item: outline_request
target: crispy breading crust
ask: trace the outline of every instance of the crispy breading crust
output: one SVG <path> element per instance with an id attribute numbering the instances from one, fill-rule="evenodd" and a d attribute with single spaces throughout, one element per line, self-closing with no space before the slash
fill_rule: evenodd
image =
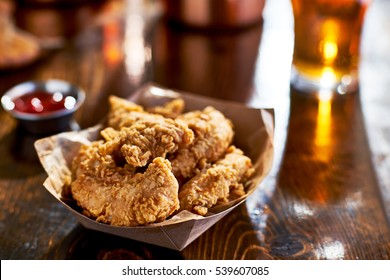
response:
<path id="1" fill-rule="evenodd" d="M 209 168 L 204 170 L 193 177 L 179 189 L 180 210 L 187 210 L 204 216 L 210 208 L 221 201 L 225 202 L 232 193 L 235 195 L 245 195 L 243 183 L 252 176 L 254 170 L 250 159 L 244 155 L 242 151 L 233 146 L 231 146 L 224 157 Z"/>
<path id="2" fill-rule="evenodd" d="M 245 194 L 244 184 L 253 174 L 252 162 L 241 150 L 231 145 L 234 136 L 233 125 L 222 113 L 212 107 L 207 107 L 203 110 L 181 114 L 184 104 L 182 100 L 173 101 L 164 106 L 146 109 L 129 101 L 116 97 L 110 97 L 110 109 L 107 122 L 109 126 L 101 131 L 103 139 L 82 147 L 72 166 L 73 180 L 70 187 L 73 197 L 86 215 L 100 222 L 120 226 L 137 226 L 163 221 L 178 211 L 187 210 L 204 216 L 210 207 Z"/>
<path id="3" fill-rule="evenodd" d="M 179 208 L 178 193 L 178 183 L 171 171 L 171 166 L 169 161 L 160 157 L 155 158 L 144 173 L 135 173 L 131 168 L 121 167 L 117 167 L 111 156 L 101 156 L 97 151 L 100 143 L 95 141 L 92 145 L 84 147 L 81 152 L 79 158 L 75 160 L 74 170 L 76 178 L 71 185 L 71 191 L 74 198 L 87 216 L 96 219 L 96 221 L 119 226 L 131 226 L 144 225 L 155 222 L 163 221 Z"/>
<path id="4" fill-rule="evenodd" d="M 234 136 L 233 125 L 221 112 L 212 107 L 207 107 L 202 111 L 194 111 L 183 114 L 177 118 L 187 124 L 189 128 L 193 130 L 195 135 L 195 139 L 189 147 L 179 149 L 175 155 L 171 159 L 173 172 L 177 178 L 182 178 L 186 179 L 190 178 L 203 168 L 206 162 L 209 163 L 213 163 L 223 156 L 232 141 Z"/>

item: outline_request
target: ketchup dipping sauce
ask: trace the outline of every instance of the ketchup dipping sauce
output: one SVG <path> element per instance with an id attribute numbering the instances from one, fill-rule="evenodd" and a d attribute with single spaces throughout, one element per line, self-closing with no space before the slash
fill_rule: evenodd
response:
<path id="1" fill-rule="evenodd" d="M 66 96 L 61 91 L 57 91 L 52 94 L 47 92 L 41 91 L 33 91 L 17 98 L 13 100 L 14 106 L 13 110 L 23 113 L 38 114 L 43 114 L 57 111 L 65 109 L 72 110 L 76 104 L 76 98 L 72 96 Z"/>
<path id="2" fill-rule="evenodd" d="M 21 122 L 20 123 L 23 128 L 32 133 L 47 133 L 59 132 L 65 130 L 69 127 L 73 114 L 81 105 L 84 101 L 85 97 L 84 91 L 80 88 L 61 80 L 49 80 L 47 81 L 31 81 L 20 84 L 7 91 L 1 99 L 2 107 Z"/>

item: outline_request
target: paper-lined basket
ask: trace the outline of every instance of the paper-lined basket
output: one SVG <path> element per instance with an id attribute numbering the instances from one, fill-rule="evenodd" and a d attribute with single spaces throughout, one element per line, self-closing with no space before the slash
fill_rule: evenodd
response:
<path id="1" fill-rule="evenodd" d="M 70 184 L 70 170 L 71 162 L 82 144 L 87 144 L 96 139 L 103 127 L 101 124 L 78 132 L 66 132 L 35 141 L 35 147 L 41 162 L 48 176 L 44 183 L 45 188 L 69 210 L 74 214 L 81 224 L 87 228 L 128 238 L 177 250 L 183 249 L 246 199 L 256 188 L 261 186 L 261 182 L 271 169 L 274 150 L 273 146 L 274 114 L 272 109 L 251 108 L 242 104 L 212 99 L 191 94 L 178 92 L 162 88 L 156 85 L 150 84 L 143 87 L 134 94 L 130 100 L 144 106 L 150 106 L 161 105 L 174 98 L 182 97 L 186 103 L 185 111 L 201 110 L 208 106 L 212 106 L 221 112 L 233 122 L 235 134 L 233 144 L 243 150 L 245 154 L 251 158 L 254 164 L 255 174 L 251 181 L 246 195 L 234 201 L 211 208 L 205 217 L 183 211 L 162 222 L 145 226 L 129 227 L 112 226 L 94 221 L 81 213 L 76 204 L 66 192 L 64 187 Z"/>

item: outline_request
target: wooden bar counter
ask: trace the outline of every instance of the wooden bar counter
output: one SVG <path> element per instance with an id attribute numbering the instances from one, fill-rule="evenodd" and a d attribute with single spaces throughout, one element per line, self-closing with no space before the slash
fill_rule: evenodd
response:
<path id="1" fill-rule="evenodd" d="M 136 5 L 125 8 L 123 1 L 104 1 L 74 1 L 70 4 L 44 4 L 26 0 L 22 6 L 9 2 L 14 24 L 37 37 L 43 50 L 39 56 L 23 66 L 4 68 L 0 70 L 0 95 L 16 84 L 29 80 L 62 79 L 81 86 L 87 94 L 85 102 L 74 116 L 80 128 L 87 128 L 101 121 L 107 113 L 108 96 L 112 94 L 122 97 L 129 97 L 145 83 L 152 82 L 173 89 L 216 98 L 244 103 L 251 106 L 275 109 L 274 162 L 270 173 L 254 193 L 246 201 L 203 234 L 182 251 L 176 251 L 86 229 L 42 185 L 47 176 L 37 158 L 33 144 L 40 136 L 29 134 L 18 128 L 16 120 L 0 108 L 0 259 L 255 259 L 390 259 L 390 161 L 390 109 L 390 21 L 387 14 L 390 8 L 388 1 L 374 0 L 367 14 L 363 32 L 359 91 L 345 96 L 338 96 L 329 101 L 320 101 L 289 86 L 293 44 L 293 20 L 290 2 L 286 0 L 267 0 L 262 22 L 242 29 L 222 32 L 195 30 L 166 22 L 160 14 L 158 3 L 151 1 L 141 7 Z"/>

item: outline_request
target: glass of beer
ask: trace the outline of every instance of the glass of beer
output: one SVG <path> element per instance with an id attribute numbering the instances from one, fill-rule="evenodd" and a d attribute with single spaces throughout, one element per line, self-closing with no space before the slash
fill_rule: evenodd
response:
<path id="1" fill-rule="evenodd" d="M 352 92 L 358 90 L 358 76 L 359 50 L 363 21 L 368 5 L 371 0 L 291 0 L 294 14 L 294 33 L 295 31 L 293 62 L 291 81 L 293 88 L 307 92 L 315 92 L 323 89 L 332 91 L 341 94 Z"/>

